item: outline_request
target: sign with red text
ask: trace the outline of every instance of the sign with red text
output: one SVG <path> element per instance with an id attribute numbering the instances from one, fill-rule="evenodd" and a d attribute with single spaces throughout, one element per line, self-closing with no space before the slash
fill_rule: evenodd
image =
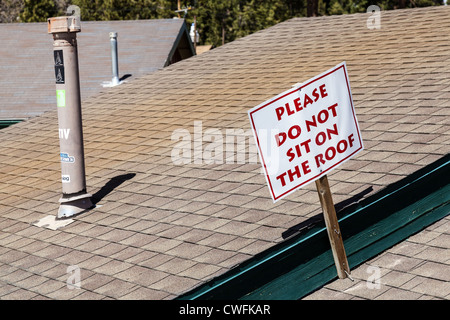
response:
<path id="1" fill-rule="evenodd" d="M 354 109 L 349 81 L 345 61 L 335 67 L 251 109 L 248 113 L 263 168 L 272 198 L 274 202 L 326 174 L 364 149 L 360 131 Z"/>

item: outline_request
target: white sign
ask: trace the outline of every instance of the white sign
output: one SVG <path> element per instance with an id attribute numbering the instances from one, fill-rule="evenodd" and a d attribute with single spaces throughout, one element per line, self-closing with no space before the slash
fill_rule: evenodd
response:
<path id="1" fill-rule="evenodd" d="M 251 109 L 248 113 L 261 160 L 272 198 L 274 202 L 286 196 L 301 187 L 319 178 L 351 158 L 364 148 L 353 105 L 352 98 L 345 61 L 335 67 Z"/>

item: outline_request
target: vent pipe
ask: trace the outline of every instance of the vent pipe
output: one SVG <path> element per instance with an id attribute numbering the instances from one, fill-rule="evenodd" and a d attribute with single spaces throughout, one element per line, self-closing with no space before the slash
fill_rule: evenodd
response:
<path id="1" fill-rule="evenodd" d="M 111 32 L 109 33 L 111 46 L 112 66 L 112 73 L 113 77 L 111 82 L 112 86 L 116 86 L 116 85 L 120 84 L 119 78 L 118 59 L 118 53 L 117 36 L 117 32 Z"/>
<path id="2" fill-rule="evenodd" d="M 77 48 L 76 33 L 81 31 L 80 20 L 78 16 L 63 16 L 48 19 L 48 33 L 53 34 L 53 49 L 56 84 L 56 97 L 58 116 L 60 147 L 61 171 L 62 190 L 63 194 L 59 201 L 60 207 L 56 219 L 68 218 L 92 208 L 91 195 L 86 192 L 86 185 L 83 141 L 81 107 L 81 103 Z"/>

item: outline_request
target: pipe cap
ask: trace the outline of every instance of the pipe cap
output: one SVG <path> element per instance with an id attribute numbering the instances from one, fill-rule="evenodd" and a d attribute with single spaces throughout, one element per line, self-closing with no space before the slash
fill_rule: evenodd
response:
<path id="1" fill-rule="evenodd" d="M 81 27 L 80 18 L 77 16 L 60 16 L 62 17 L 57 17 L 49 18 L 48 21 L 48 33 L 68 33 L 79 32 L 81 31 Z"/>

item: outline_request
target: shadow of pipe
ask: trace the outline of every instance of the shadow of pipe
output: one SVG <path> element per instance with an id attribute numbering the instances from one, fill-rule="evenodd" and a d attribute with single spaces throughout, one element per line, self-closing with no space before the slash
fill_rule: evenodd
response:
<path id="1" fill-rule="evenodd" d="M 126 181 L 131 179 L 137 174 L 133 173 L 129 173 L 127 174 L 123 174 L 112 178 L 99 190 L 94 194 L 92 196 L 91 200 L 94 205 L 95 205 L 99 202 L 106 196 L 109 194 L 116 188 Z"/>

